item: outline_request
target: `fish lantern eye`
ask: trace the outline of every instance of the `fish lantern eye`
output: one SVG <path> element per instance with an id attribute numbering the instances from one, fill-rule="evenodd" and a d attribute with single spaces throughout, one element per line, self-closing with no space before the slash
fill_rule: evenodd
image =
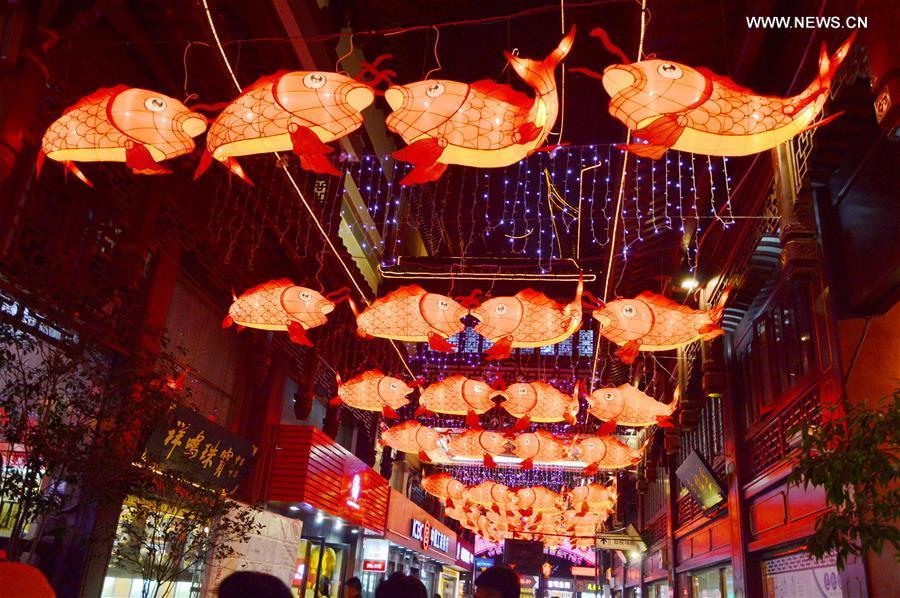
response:
<path id="1" fill-rule="evenodd" d="M 145 100 L 144 104 L 145 108 L 152 112 L 162 112 L 167 108 L 167 104 L 163 98 L 157 97 L 150 97 Z"/>
<path id="2" fill-rule="evenodd" d="M 439 83 L 434 83 L 426 88 L 425 92 L 428 97 L 432 98 L 436 98 L 443 94 L 445 88 L 443 84 Z"/>
<path id="3" fill-rule="evenodd" d="M 527 390 L 525 387 L 521 387 L 518 389 L 518 393 L 522 395 L 523 395 L 527 394 Z"/>
<path id="4" fill-rule="evenodd" d="M 300 299 L 305 303 L 309 303 L 311 299 L 311 293 L 307 291 L 301 291 L 299 295 Z"/>
<path id="5" fill-rule="evenodd" d="M 480 393 L 482 390 L 482 386 L 479 384 L 477 384 L 473 386 L 473 388 L 476 393 Z"/>
<path id="6" fill-rule="evenodd" d="M 439 299 L 437 302 L 437 307 L 442 311 L 446 311 L 448 310 L 450 306 L 449 302 L 445 299 Z"/>
<path id="7" fill-rule="evenodd" d="M 495 309 L 496 314 L 501 315 L 503 315 L 507 313 L 508 309 L 506 305 L 501 303 L 496 306 Z"/>
<path id="8" fill-rule="evenodd" d="M 397 391 L 399 387 L 397 383 L 396 382 L 392 382 L 389 386 L 392 391 Z"/>
<path id="9" fill-rule="evenodd" d="M 326 76 L 321 73 L 309 73 L 304 77 L 303 82 L 305 86 L 311 89 L 318 89 L 324 86 L 326 82 Z"/>
<path id="10" fill-rule="evenodd" d="M 681 68 L 675 64 L 666 62 L 660 65 L 658 69 L 659 74 L 665 78 L 675 80 L 680 78 L 683 76 L 683 72 Z"/>
<path id="11" fill-rule="evenodd" d="M 613 393 L 611 392 L 605 392 L 603 396 L 604 400 L 608 401 L 612 401 L 614 397 Z"/>
<path id="12" fill-rule="evenodd" d="M 626 318 L 633 318 L 637 315 L 637 311 L 634 307 L 630 305 L 623 306 L 622 313 Z"/>

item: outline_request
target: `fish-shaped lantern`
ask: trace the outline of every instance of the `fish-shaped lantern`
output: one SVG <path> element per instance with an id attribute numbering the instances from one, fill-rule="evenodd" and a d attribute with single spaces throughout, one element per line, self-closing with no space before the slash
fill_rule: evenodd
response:
<path id="1" fill-rule="evenodd" d="M 532 433 L 526 433 L 518 435 L 513 442 L 515 446 L 514 454 L 523 460 L 520 466 L 523 469 L 530 469 L 537 462 L 556 462 L 566 460 L 569 455 L 570 449 L 564 442 L 549 432 L 542 430 L 538 430 Z"/>
<path id="2" fill-rule="evenodd" d="M 660 403 L 631 384 L 624 384 L 618 387 L 598 388 L 588 398 L 588 414 L 606 422 L 609 428 L 613 428 L 612 421 L 616 425 L 639 427 L 644 427 L 652 425 L 659 425 L 663 427 L 672 427 L 671 416 L 677 407 L 679 396 L 675 393 L 672 403 Z"/>
<path id="3" fill-rule="evenodd" d="M 159 163 L 192 152 L 195 146 L 193 139 L 206 131 L 207 118 L 189 110 L 182 102 L 154 91 L 120 85 L 109 88 L 102 88 L 82 98 L 49 126 L 43 137 L 37 163 L 38 174 L 45 157 L 60 162 L 87 185 L 93 186 L 74 162 L 123 162 L 137 174 L 163 174 L 171 172 Z"/>
<path id="4" fill-rule="evenodd" d="M 526 347 L 540 347 L 557 343 L 570 337 L 578 329 L 582 322 L 582 304 L 583 282 L 580 276 L 574 300 L 568 304 L 562 304 L 533 289 L 525 289 L 512 296 L 495 297 L 487 300 L 471 310 L 471 314 L 480 321 L 474 328 L 477 333 L 494 343 L 485 353 L 486 360 L 501 360 L 509 357 L 513 348 Z"/>
<path id="5" fill-rule="evenodd" d="M 577 385 L 574 396 L 567 395 L 544 381 L 535 381 L 527 383 L 517 383 L 509 385 L 503 392 L 505 400 L 499 405 L 512 416 L 520 419 L 516 426 L 522 429 L 531 422 L 545 423 L 566 421 L 571 424 L 575 424 L 575 418 L 579 410 L 578 391 Z"/>
<path id="6" fill-rule="evenodd" d="M 575 440 L 572 446 L 571 453 L 572 458 L 587 464 L 586 468 L 582 471 L 582 475 L 589 476 L 596 474 L 599 469 L 619 469 L 631 466 L 640 461 L 642 456 L 642 450 L 634 449 L 623 443 L 616 436 L 579 435 Z"/>
<path id="7" fill-rule="evenodd" d="M 366 411 L 381 412 L 385 418 L 398 418 L 397 409 L 410 403 L 406 397 L 415 390 L 399 378 L 386 375 L 376 369 L 367 371 L 345 382 L 338 377 L 338 396 L 330 402 L 335 405 L 342 404 Z"/>
<path id="8" fill-rule="evenodd" d="M 357 316 L 358 334 L 363 337 L 376 337 L 408 342 L 427 342 L 434 351 L 454 352 L 454 346 L 447 342 L 448 338 L 462 331 L 465 327 L 461 320 L 469 311 L 452 298 L 442 295 L 428 292 L 418 285 L 410 285 L 401 287 L 377 299 Z M 351 300 L 351 306 L 356 313 L 356 309 Z"/>
<path id="9" fill-rule="evenodd" d="M 438 473 L 422 477 L 421 483 L 422 489 L 443 501 L 447 507 L 454 508 L 457 504 L 462 506 L 467 490 L 466 486 L 461 482 L 457 480 L 447 473 Z"/>
<path id="10" fill-rule="evenodd" d="M 374 102 L 374 94 L 371 86 L 337 73 L 312 71 L 282 71 L 259 79 L 247 88 L 221 112 L 211 125 L 207 135 L 206 150 L 195 174 L 196 179 L 206 170 L 214 159 L 222 163 L 245 181 L 250 181 L 235 157 L 274 152 L 292 151 L 299 157 L 302 168 L 318 173 L 336 175 L 341 175 L 326 156 L 334 149 L 325 143 L 344 137 L 359 128 L 363 122 L 361 111 Z"/>
<path id="11" fill-rule="evenodd" d="M 495 406 L 493 397 L 499 393 L 486 382 L 469 378 L 462 375 L 456 374 L 428 386 L 423 391 L 420 397 L 418 414 L 431 412 L 454 415 L 467 415 L 467 427 L 474 428 L 479 427 L 477 415 L 483 414 Z"/>
<path id="12" fill-rule="evenodd" d="M 519 511 L 519 514 L 526 517 L 530 516 L 534 513 L 558 511 L 561 499 L 559 494 L 543 486 L 521 487 L 515 491 L 511 507 Z"/>
<path id="13" fill-rule="evenodd" d="M 385 92 L 385 98 L 393 110 L 386 120 L 389 130 L 400 135 L 408 146 L 394 153 L 395 158 L 414 164 L 414 169 L 399 182 L 405 186 L 437 180 L 450 164 L 478 167 L 502 167 L 518 162 L 540 147 L 555 124 L 559 109 L 554 69 L 566 57 L 572 46 L 575 32 L 573 27 L 551 54 L 541 61 L 505 54 L 510 66 L 536 92 L 534 99 L 505 85 L 489 80 L 483 80 L 470 84 L 448 80 L 430 79 L 400 86 L 391 86 Z"/>
<path id="14" fill-rule="evenodd" d="M 606 68 L 602 75 L 602 84 L 611 97 L 608 112 L 631 130 L 633 140 L 625 148 L 638 155 L 658 159 L 670 148 L 701 154 L 720 156 L 741 156 L 765 151 L 791 139 L 808 128 L 822 110 L 837 69 L 848 54 L 854 36 L 850 36 L 830 58 L 823 43 L 819 59 L 818 76 L 799 94 L 786 98 L 761 95 L 707 69 L 655 58 L 627 64 L 614 64 Z M 830 121 L 831 117 L 813 126 Z M 602 35 L 596 29 L 592 34 Z"/>
<path id="15" fill-rule="evenodd" d="M 724 293 L 718 304 L 708 312 L 694 309 L 652 292 L 645 291 L 633 299 L 617 299 L 606 304 L 600 309 L 594 311 L 593 316 L 600 324 L 600 334 L 621 347 L 615 353 L 623 362 L 629 364 L 633 362 L 639 351 L 658 351 L 674 349 L 701 340 L 709 340 L 725 333 L 719 326 L 728 292 Z"/>
<path id="16" fill-rule="evenodd" d="M 591 483 L 576 487 L 567 492 L 567 496 L 570 503 L 576 510 L 581 510 L 582 512 L 593 511 L 602 509 L 608 511 L 614 507 L 616 499 L 616 494 L 615 490 L 600 483 Z"/>
<path id="17" fill-rule="evenodd" d="M 409 420 L 384 430 L 379 441 L 384 446 L 388 446 L 402 452 L 417 454 L 422 461 L 430 462 L 433 456 L 443 451 L 440 445 L 442 434 L 437 431 L 414 420 Z"/>
<path id="18" fill-rule="evenodd" d="M 508 452 L 510 447 L 508 439 L 500 432 L 476 429 L 472 429 L 453 436 L 447 441 L 448 452 L 452 457 L 463 458 L 481 458 L 487 468 L 496 466 L 493 456 L 501 455 Z"/>
<path id="19" fill-rule="evenodd" d="M 506 509 L 514 497 L 507 485 L 487 480 L 469 488 L 466 493 L 466 500 L 471 503 L 484 506 L 489 508 L 498 507 L 501 509 Z"/>
<path id="20" fill-rule="evenodd" d="M 243 327 L 275 331 L 287 331 L 293 342 L 308 346 L 313 346 L 305 331 L 326 323 L 326 316 L 335 309 L 335 301 L 309 288 L 296 285 L 287 278 L 269 281 L 247 290 L 233 301 L 228 314 L 222 323 L 223 329 L 235 324 L 240 331 Z"/>

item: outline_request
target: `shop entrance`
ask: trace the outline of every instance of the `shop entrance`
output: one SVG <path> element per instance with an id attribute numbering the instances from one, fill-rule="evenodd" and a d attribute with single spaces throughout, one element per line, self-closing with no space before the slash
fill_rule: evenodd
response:
<path id="1" fill-rule="evenodd" d="M 346 577 L 349 549 L 349 545 L 343 544 L 326 542 L 324 538 L 303 538 L 300 542 L 297 555 L 297 568 L 295 572 L 292 593 L 298 598 L 339 598 L 341 594 L 341 583 Z"/>

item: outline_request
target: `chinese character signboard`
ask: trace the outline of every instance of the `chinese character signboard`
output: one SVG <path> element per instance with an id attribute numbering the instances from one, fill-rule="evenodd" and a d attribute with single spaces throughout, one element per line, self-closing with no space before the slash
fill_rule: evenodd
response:
<path id="1" fill-rule="evenodd" d="M 724 491 L 712 472 L 698 453 L 694 449 L 677 470 L 676 475 L 698 504 L 706 510 L 714 507 L 725 500 Z"/>
<path id="2" fill-rule="evenodd" d="M 206 487 L 222 489 L 230 492 L 234 491 L 249 471 L 255 450 L 250 442 L 187 408 L 176 408 L 169 416 L 152 434 L 145 449 L 144 458 L 161 470 L 183 476 L 186 480 Z"/>

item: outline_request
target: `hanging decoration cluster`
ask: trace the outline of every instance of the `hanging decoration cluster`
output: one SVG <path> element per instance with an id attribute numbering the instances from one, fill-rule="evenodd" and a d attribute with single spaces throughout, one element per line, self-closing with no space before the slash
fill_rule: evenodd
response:
<path id="1" fill-rule="evenodd" d="M 491 542 L 501 542 L 507 538 L 525 538 L 541 540 L 552 547 L 565 543 L 578 548 L 592 546 L 596 535 L 614 508 L 616 500 L 616 487 L 595 483 L 591 483 L 555 492 L 543 486 L 531 486 L 516 488 L 488 480 L 469 487 L 445 472 L 423 477 L 422 488 L 445 503 L 445 514 L 458 520 L 465 528 L 477 533 Z"/>

